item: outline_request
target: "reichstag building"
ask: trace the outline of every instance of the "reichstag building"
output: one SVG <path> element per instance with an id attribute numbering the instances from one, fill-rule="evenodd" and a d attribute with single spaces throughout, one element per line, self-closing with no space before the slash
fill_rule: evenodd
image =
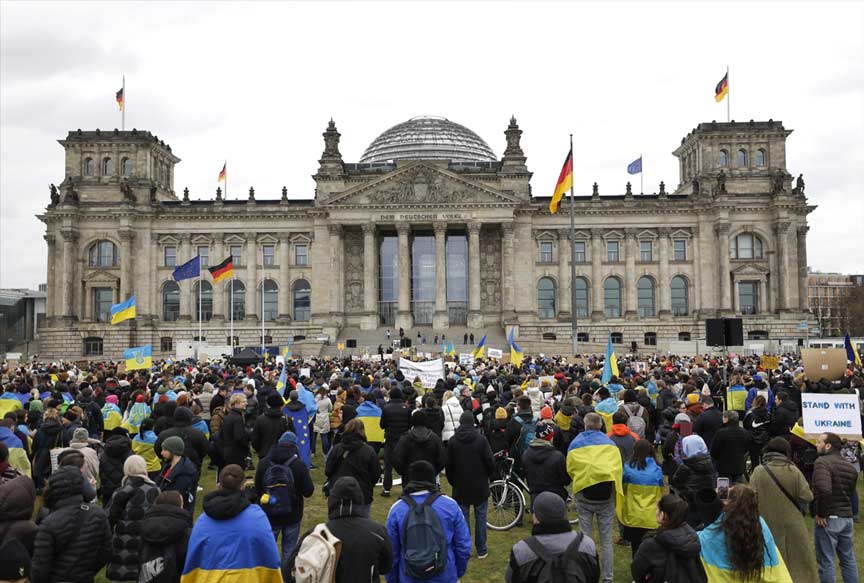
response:
<path id="1" fill-rule="evenodd" d="M 200 329 L 207 344 L 261 345 L 279 346 L 305 338 L 307 354 L 321 349 L 323 339 L 358 339 L 377 346 L 387 328 L 415 335 L 486 333 L 500 345 L 507 329 L 516 325 L 522 349 L 551 353 L 568 351 L 572 309 L 578 317 L 578 337 L 585 351 L 603 351 L 607 338 L 643 350 L 669 350 L 675 343 L 704 338 L 704 319 L 717 316 L 743 317 L 745 338 L 794 339 L 799 321 L 807 320 L 806 266 L 807 202 L 802 178 L 794 179 L 786 167 L 786 139 L 791 133 L 779 121 L 700 123 L 671 152 L 679 161 L 678 185 L 660 185 L 655 194 L 603 193 L 598 185 L 575 199 L 576 233 L 571 245 L 567 200 L 555 216 L 547 209 L 554 184 L 533 185 L 516 118 L 505 128 L 500 159 L 482 138 L 462 125 L 439 117 L 416 117 L 392 127 L 373 140 L 358 162 L 344 162 L 339 148 L 340 134 L 332 120 L 326 128 L 313 199 L 289 199 L 286 193 L 244 193 L 243 200 L 226 200 L 218 189 L 211 200 L 190 200 L 188 190 L 175 188 L 175 166 L 181 160 L 170 146 L 149 131 L 72 131 L 60 143 L 65 150 L 65 171 L 43 215 L 48 252 L 46 321 L 40 331 L 42 357 L 119 358 L 124 348 L 151 343 L 156 357 L 171 356 L 179 343 L 197 341 Z M 174 282 L 171 271 L 197 254 L 210 267 L 232 256 L 235 276 L 214 285 L 204 268 L 201 278 Z M 138 318 L 111 327 L 109 307 L 135 293 Z M 570 262 L 576 265 L 576 277 L 571 283 Z"/>

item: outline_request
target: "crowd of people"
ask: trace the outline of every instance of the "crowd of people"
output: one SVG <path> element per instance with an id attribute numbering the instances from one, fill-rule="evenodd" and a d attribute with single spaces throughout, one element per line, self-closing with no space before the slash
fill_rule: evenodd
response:
<path id="1" fill-rule="evenodd" d="M 406 378 L 390 359 L 269 359 L 250 365 L 231 364 L 230 360 L 157 362 L 149 369 L 126 371 L 115 362 L 21 364 L 0 369 L 0 580 L 44 582 L 91 582 L 104 567 L 106 580 L 148 583 L 235 581 L 419 582 L 456 583 L 469 572 L 472 560 L 505 562 L 507 583 L 613 581 L 614 545 L 629 547 L 630 574 L 634 582 L 767 581 L 834 582 L 836 559 L 844 583 L 859 581 L 854 549 L 854 525 L 858 520 L 857 478 L 861 470 L 861 443 L 832 434 L 805 435 L 801 419 L 801 394 L 808 392 L 863 394 L 862 370 L 852 364 L 839 382 L 807 378 L 796 356 L 786 355 L 771 369 L 757 356 L 704 357 L 632 356 L 619 359 L 620 374 L 601 383 L 603 356 L 572 359 L 526 356 L 519 367 L 482 357 L 469 366 L 448 362 L 445 377 L 425 388 L 420 378 Z M 490 496 L 490 486 L 509 461 L 528 487 L 530 532 L 504 556 L 490 556 L 487 513 L 508 503 Z M 316 525 L 304 519 L 304 502 L 317 491 L 327 497 L 327 520 Z M 217 472 L 217 488 L 208 492 L 200 486 L 202 470 Z M 390 506 L 383 525 L 370 518 L 375 504 Z M 815 519 L 811 539 L 806 516 Z"/>

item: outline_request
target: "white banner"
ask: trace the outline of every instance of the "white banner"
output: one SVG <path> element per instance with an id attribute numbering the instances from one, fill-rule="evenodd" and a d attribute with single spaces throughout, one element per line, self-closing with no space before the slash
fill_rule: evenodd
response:
<path id="1" fill-rule="evenodd" d="M 474 363 L 474 358 L 472 353 L 459 353 L 459 365 L 469 365 Z"/>
<path id="2" fill-rule="evenodd" d="M 822 433 L 831 432 L 845 438 L 854 437 L 860 440 L 862 430 L 858 396 L 854 394 L 841 394 L 833 395 L 813 393 L 802 393 L 803 427 L 805 434 L 817 435 Z"/>
<path id="3" fill-rule="evenodd" d="M 302 377 L 311 377 L 311 368 L 307 367 L 300 368 L 299 375 L 302 379 Z"/>
<path id="4" fill-rule="evenodd" d="M 439 359 L 422 362 L 414 362 L 400 357 L 399 364 L 399 368 L 408 382 L 413 382 L 415 377 L 419 377 L 424 388 L 434 388 L 438 379 L 445 379 L 443 359 Z"/>
<path id="5" fill-rule="evenodd" d="M 500 359 L 503 355 L 503 351 L 500 349 L 492 348 L 488 348 L 487 353 L 490 358 L 496 358 Z"/>

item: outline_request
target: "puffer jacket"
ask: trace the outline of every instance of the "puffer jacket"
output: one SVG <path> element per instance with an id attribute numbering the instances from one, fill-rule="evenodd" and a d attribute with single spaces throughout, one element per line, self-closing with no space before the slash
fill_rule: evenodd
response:
<path id="1" fill-rule="evenodd" d="M 697 455 L 683 460 L 670 480 L 670 484 L 676 492 L 690 502 L 695 499 L 699 490 L 704 489 L 714 490 L 714 470 L 710 457 L 707 453 Z"/>
<path id="2" fill-rule="evenodd" d="M 192 426 L 194 417 L 190 409 L 181 407 L 176 409 L 173 415 L 173 426 L 157 433 L 157 439 L 154 445 L 154 450 L 157 456 L 161 456 L 162 445 L 166 439 L 172 436 L 179 436 L 185 444 L 184 456 L 190 459 L 196 466 L 201 467 L 202 462 L 209 449 L 209 442 L 203 432 Z"/>
<path id="3" fill-rule="evenodd" d="M 288 424 L 287 419 L 284 415 L 281 408 L 270 408 L 266 409 L 263 415 L 258 416 L 252 431 L 251 438 L 251 444 L 254 449 L 258 453 L 259 459 L 267 456 L 270 450 L 278 441 L 280 436 L 287 430 Z"/>
<path id="4" fill-rule="evenodd" d="M 793 427 L 799 419 L 799 413 L 797 405 L 791 399 L 783 402 L 774 410 L 770 428 L 772 436 L 788 437 Z"/>
<path id="5" fill-rule="evenodd" d="M 222 450 L 223 460 L 225 464 L 235 464 L 244 466 L 245 462 L 245 458 L 249 455 L 249 449 L 250 439 L 245 424 L 244 418 L 241 411 L 234 409 L 229 409 L 223 421 L 220 432 L 219 439 Z"/>
<path id="6" fill-rule="evenodd" d="M 435 407 L 427 408 L 414 409 L 411 418 L 412 427 L 416 424 L 422 425 L 430 428 L 438 437 L 443 439 L 444 421 L 444 415 L 441 409 L 436 406 Z"/>
<path id="7" fill-rule="evenodd" d="M 405 433 L 411 429 L 412 411 L 401 397 L 400 399 L 393 399 L 382 408 L 380 422 L 380 426 L 384 431 L 385 441 L 394 446 Z"/>
<path id="8" fill-rule="evenodd" d="M 444 419 L 444 425 L 442 433 L 442 440 L 446 442 L 454 435 L 456 430 L 459 426 L 460 417 L 463 411 L 459 398 L 454 394 L 443 403 L 441 408 Z"/>
<path id="9" fill-rule="evenodd" d="M 123 466 L 126 460 L 132 453 L 132 441 L 126 435 L 113 435 L 105 443 L 100 461 L 100 475 L 101 481 L 99 494 L 104 506 L 107 506 L 115 490 L 120 487 L 123 477 Z"/>
<path id="10" fill-rule="evenodd" d="M 539 416 L 541 410 L 544 404 L 544 395 L 539 387 L 528 387 L 526 391 L 526 395 L 531 399 L 531 406 L 533 414 Z"/>
<path id="11" fill-rule="evenodd" d="M 700 558 L 701 545 L 696 531 L 686 523 L 672 529 L 658 532 L 644 539 L 638 549 L 631 564 L 631 574 L 634 583 L 664 582 L 673 583 L 706 583 L 708 579 Z"/>
<path id="12" fill-rule="evenodd" d="M 847 518 L 852 516 L 851 496 L 855 489 L 858 475 L 853 465 L 842 458 L 839 450 L 818 456 L 814 466 L 812 481 L 815 500 L 815 515 L 823 518 L 834 516 Z"/>
<path id="13" fill-rule="evenodd" d="M 522 456 L 522 463 L 532 499 L 542 492 L 547 491 L 557 494 L 566 500 L 568 494 L 567 487 L 571 482 L 571 478 L 567 471 L 567 467 L 565 455 L 555 448 L 551 442 L 540 439 L 534 439 Z"/>
<path id="14" fill-rule="evenodd" d="M 434 468 L 437 474 L 444 468 L 446 463 L 446 451 L 442 441 L 428 428 L 420 426 L 415 426 L 401 438 L 392 454 L 392 465 L 402 477 L 404 483 L 410 480 L 410 476 L 406 476 L 408 469 L 413 462 L 420 460 L 428 461 Z"/>
<path id="15" fill-rule="evenodd" d="M 175 506 L 161 504 L 150 507 L 141 525 L 141 542 L 139 583 L 179 583 L 185 560 L 192 524 L 192 516 L 187 510 Z"/>
<path id="16" fill-rule="evenodd" d="M 160 491 L 156 485 L 139 477 L 130 477 L 122 487 L 116 490 L 107 508 L 109 520 L 113 532 L 112 543 L 112 554 L 106 573 L 107 578 L 113 581 L 138 581 L 142 524 L 146 513 L 153 504 Z"/>
<path id="17" fill-rule="evenodd" d="M 381 467 L 374 449 L 357 433 L 346 433 L 340 442 L 334 446 L 326 458 L 325 473 L 330 483 L 334 484 L 339 478 L 349 476 L 357 479 L 363 494 L 363 503 L 367 505 L 373 502 L 373 489 L 381 474 Z"/>
<path id="18" fill-rule="evenodd" d="M 45 499 L 52 510 L 41 523 L 36 534 L 30 579 L 32 583 L 91 583 L 100 569 L 105 565 L 111 554 L 111 532 L 106 513 L 97 506 L 84 504 L 82 495 L 83 477 L 79 468 L 66 466 L 59 469 L 52 476 L 47 487 Z"/>
<path id="19" fill-rule="evenodd" d="M 317 401 L 317 412 L 315 416 L 314 427 L 314 431 L 319 434 L 329 433 L 331 429 L 330 424 L 330 416 L 333 406 L 329 398 L 325 396 Z"/>
<path id="20" fill-rule="evenodd" d="M 37 529 L 36 525 L 31 519 L 36 498 L 36 493 L 34 483 L 29 477 L 22 475 L 0 484 L 0 556 L 7 556 L 11 551 L 7 544 L 20 543 L 26 549 L 28 557 L 32 557 L 35 537 Z M 18 564 L 17 567 L 24 568 L 25 572 L 29 572 L 29 560 L 24 564 Z"/>

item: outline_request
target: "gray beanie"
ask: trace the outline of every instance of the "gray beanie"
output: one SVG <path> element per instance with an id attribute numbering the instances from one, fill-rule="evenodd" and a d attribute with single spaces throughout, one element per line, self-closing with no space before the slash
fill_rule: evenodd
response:
<path id="1" fill-rule="evenodd" d="M 88 429 L 81 427 L 75 429 L 73 433 L 72 442 L 81 443 L 88 443 L 89 437 Z"/>
<path id="2" fill-rule="evenodd" d="M 566 520 L 566 505 L 564 500 L 558 495 L 547 491 L 539 494 L 534 500 L 534 507 L 533 505 L 534 514 L 540 524 L 552 522 L 558 522 Z"/>
<path id="3" fill-rule="evenodd" d="M 185 451 L 185 445 L 182 438 L 178 436 L 169 436 L 162 444 L 162 449 L 166 450 L 175 455 L 180 456 L 184 455 Z"/>

